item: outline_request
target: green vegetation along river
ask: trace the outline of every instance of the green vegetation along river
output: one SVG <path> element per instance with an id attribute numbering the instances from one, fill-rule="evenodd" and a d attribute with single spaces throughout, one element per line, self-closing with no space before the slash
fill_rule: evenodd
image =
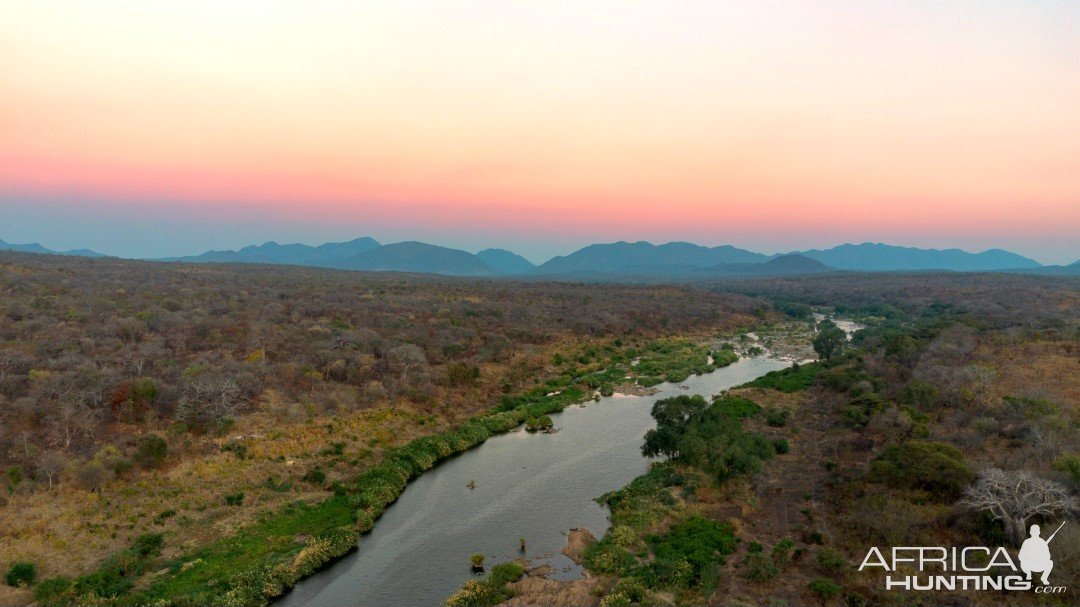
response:
<path id="1" fill-rule="evenodd" d="M 553 565 L 557 577 L 575 577 L 581 572 L 561 551 L 570 528 L 586 528 L 600 538 L 608 527 L 608 512 L 594 501 L 597 496 L 622 487 L 648 470 L 649 461 L 640 454 L 642 435 L 655 424 L 649 410 L 657 399 L 684 394 L 709 396 L 790 364 L 785 361 L 759 357 L 746 359 L 704 375 L 692 376 L 680 384 L 664 383 L 656 386 L 658 393 L 647 396 L 614 396 L 551 415 L 558 432 L 531 434 L 522 429 L 491 438 L 480 446 L 446 461 L 413 481 L 380 519 L 371 533 L 361 537 L 357 550 L 326 569 L 298 583 L 292 591 L 275 604 L 284 607 L 309 607 L 438 606 L 472 576 L 468 557 L 474 553 L 484 553 L 488 567 L 517 558 Z M 526 550 L 521 552 L 518 538 L 525 538 Z"/>

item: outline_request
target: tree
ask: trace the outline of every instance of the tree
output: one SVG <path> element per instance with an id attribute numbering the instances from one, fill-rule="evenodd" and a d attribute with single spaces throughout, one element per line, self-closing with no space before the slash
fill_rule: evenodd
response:
<path id="1" fill-rule="evenodd" d="M 819 578 L 808 583 L 808 589 L 818 597 L 822 605 L 826 605 L 831 600 L 839 596 L 842 590 L 841 586 L 831 580 L 823 578 Z"/>
<path id="2" fill-rule="evenodd" d="M 704 398 L 699 395 L 691 396 L 681 395 L 676 397 L 660 400 L 655 403 L 651 413 L 657 424 L 657 428 L 646 433 L 642 453 L 648 457 L 663 455 L 670 457 L 678 457 L 679 453 L 678 443 L 686 432 L 692 418 L 706 409 L 708 405 Z"/>
<path id="3" fill-rule="evenodd" d="M 52 488 L 54 481 L 67 465 L 67 461 L 61 453 L 54 451 L 45 451 L 38 456 L 36 468 L 38 475 L 47 479 L 49 487 Z"/>
<path id="4" fill-rule="evenodd" d="M 817 324 L 817 334 L 813 340 L 813 347 L 821 361 L 828 361 L 841 353 L 847 340 L 846 333 L 830 320 L 826 319 Z"/>
<path id="5" fill-rule="evenodd" d="M 176 420 L 194 427 L 204 427 L 218 424 L 233 417 L 238 407 L 240 400 L 240 389 L 233 380 L 220 378 L 200 378 L 188 382 L 184 385 L 183 393 L 175 413 Z"/>
<path id="6" fill-rule="evenodd" d="M 975 476 L 968 466 L 962 453 L 951 445 L 929 441 L 911 440 L 888 448 L 870 464 L 869 478 L 896 488 L 927 491 L 949 501 L 957 499 Z"/>
<path id="7" fill-rule="evenodd" d="M 1034 517 L 1048 517 L 1080 511 L 1080 504 L 1062 484 L 1039 477 L 1029 471 L 1021 470 L 1006 471 L 996 468 L 990 468 L 981 472 L 976 483 L 968 488 L 960 504 L 973 510 L 989 512 L 994 519 L 1002 521 L 1009 536 L 1018 545 L 1027 537 L 1028 521 Z"/>
<path id="8" fill-rule="evenodd" d="M 423 351 L 417 346 L 410 343 L 395 347 L 387 352 L 387 359 L 390 371 L 398 376 L 398 381 L 402 387 L 412 386 L 429 380 L 429 364 Z"/>
<path id="9" fill-rule="evenodd" d="M 167 455 L 168 449 L 165 439 L 158 435 L 153 433 L 140 436 L 137 440 L 136 447 L 135 460 L 141 466 L 145 468 L 153 468 L 159 466 L 163 462 Z"/>

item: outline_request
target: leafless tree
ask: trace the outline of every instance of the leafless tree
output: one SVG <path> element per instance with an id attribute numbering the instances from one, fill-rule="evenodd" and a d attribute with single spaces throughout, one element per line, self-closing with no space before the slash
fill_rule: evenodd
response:
<path id="1" fill-rule="evenodd" d="M 1029 471 L 1021 470 L 1006 471 L 998 468 L 990 468 L 981 472 L 975 484 L 968 488 L 960 504 L 970 509 L 989 512 L 995 519 L 1003 521 L 1007 533 L 1018 545 L 1027 536 L 1027 523 L 1032 517 L 1039 516 L 1048 517 L 1080 511 L 1080 503 L 1062 484 L 1039 477 Z"/>
<path id="2" fill-rule="evenodd" d="M 55 480 L 67 465 L 67 461 L 61 453 L 54 451 L 45 451 L 37 458 L 36 469 L 39 476 L 46 478 L 51 489 Z"/>
<path id="3" fill-rule="evenodd" d="M 175 413 L 175 419 L 190 425 L 201 427 L 221 422 L 234 416 L 240 403 L 241 391 L 234 380 L 221 378 L 199 378 L 187 382 L 183 388 L 183 393 Z"/>
<path id="4" fill-rule="evenodd" d="M 92 408 L 82 401 L 63 401 L 56 404 L 46 420 L 46 424 L 50 443 L 56 446 L 61 446 L 66 449 L 71 447 L 72 443 L 76 437 L 93 438 L 95 429 L 100 421 L 102 414 L 101 410 Z"/>
<path id="5" fill-rule="evenodd" d="M 387 351 L 387 357 L 390 370 L 398 376 L 398 380 L 402 386 L 408 386 L 428 380 L 430 375 L 429 366 L 423 350 L 413 344 L 404 344 Z"/>

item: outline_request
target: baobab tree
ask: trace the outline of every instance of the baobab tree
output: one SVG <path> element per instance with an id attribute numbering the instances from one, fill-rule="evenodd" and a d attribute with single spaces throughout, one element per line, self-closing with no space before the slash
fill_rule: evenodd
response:
<path id="1" fill-rule="evenodd" d="M 980 473 L 976 482 L 965 491 L 965 496 L 959 504 L 974 510 L 989 512 L 994 518 L 1003 522 L 1007 534 L 1016 544 L 1020 544 L 1027 535 L 1028 523 L 1034 516 L 1049 517 L 1080 511 L 1080 503 L 1061 483 L 1041 478 L 1030 472 L 1022 470 L 1006 471 L 996 468 L 989 468 Z"/>

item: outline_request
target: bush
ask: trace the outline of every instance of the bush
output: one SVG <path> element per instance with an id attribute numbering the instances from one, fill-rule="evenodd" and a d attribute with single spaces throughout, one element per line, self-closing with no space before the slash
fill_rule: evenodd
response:
<path id="1" fill-rule="evenodd" d="M 14 587 L 23 586 L 29 586 L 33 584 L 36 578 L 36 568 L 34 564 L 30 562 L 16 562 L 10 568 L 5 577 L 7 585 Z"/>
<path id="2" fill-rule="evenodd" d="M 889 448 L 871 464 L 869 479 L 895 488 L 924 490 L 943 500 L 956 500 L 976 476 L 966 463 L 963 454 L 953 446 L 936 442 L 913 440 Z"/>
<path id="3" fill-rule="evenodd" d="M 326 480 L 326 474 L 320 468 L 316 467 L 308 471 L 302 478 L 303 481 L 312 484 L 321 486 L 325 484 Z"/>
<path id="4" fill-rule="evenodd" d="M 808 583 L 808 589 L 818 597 L 824 604 L 830 600 L 839 596 L 842 591 L 842 587 L 829 579 L 819 578 Z"/>
<path id="5" fill-rule="evenodd" d="M 553 420 L 547 415 L 540 415 L 542 416 L 530 418 L 526 420 L 526 429 L 530 432 L 546 431 L 553 428 Z"/>
<path id="6" fill-rule="evenodd" d="M 501 585 L 517 581 L 524 575 L 525 569 L 523 565 L 514 561 L 502 563 L 493 567 L 490 576 L 491 581 L 496 584 Z"/>
<path id="7" fill-rule="evenodd" d="M 1069 455 L 1063 455 L 1053 462 L 1053 469 L 1066 473 L 1074 486 L 1080 487 L 1080 454 L 1073 454 Z"/>
<path id="8" fill-rule="evenodd" d="M 777 454 L 787 454 L 790 450 L 790 445 L 786 439 L 781 438 L 773 441 L 773 445 L 774 449 Z"/>
<path id="9" fill-rule="evenodd" d="M 818 362 L 802 365 L 795 365 L 786 369 L 770 372 L 746 384 L 745 387 L 771 388 L 782 392 L 789 393 L 805 390 L 811 386 L 822 369 L 822 365 Z"/>
<path id="10" fill-rule="evenodd" d="M 757 550 L 752 551 L 748 551 L 743 563 L 744 572 L 747 578 L 756 582 L 763 582 L 772 579 L 778 575 L 779 571 L 772 557 L 764 553 L 758 545 Z"/>
<path id="11" fill-rule="evenodd" d="M 18 466 L 9 466 L 6 471 L 6 475 L 8 482 L 9 490 L 14 490 L 14 488 L 18 486 L 23 479 L 22 469 Z"/>
<path id="12" fill-rule="evenodd" d="M 508 562 L 494 566 L 488 576 L 482 580 L 471 580 L 467 582 L 456 592 L 447 599 L 445 603 L 448 607 L 490 607 L 503 602 L 512 596 L 506 584 L 519 580 L 524 574 L 524 566 L 517 562 Z M 482 564 L 482 555 L 472 555 L 481 557 L 480 561 Z"/>
<path id="13" fill-rule="evenodd" d="M 819 567 L 826 571 L 836 571 L 842 569 L 847 563 L 847 559 L 839 552 L 829 548 L 823 548 L 818 550 L 816 560 Z"/>
<path id="14" fill-rule="evenodd" d="M 138 536 L 133 543 L 131 550 L 137 555 L 141 557 L 150 557 L 157 556 L 161 552 L 164 542 L 164 536 L 160 533 L 146 533 Z"/>
<path id="15" fill-rule="evenodd" d="M 144 468 L 155 468 L 161 465 L 164 461 L 167 455 L 168 448 L 165 439 L 156 434 L 147 434 L 139 437 L 136 443 L 136 449 L 134 458 L 137 463 Z"/>
<path id="16" fill-rule="evenodd" d="M 229 494 L 224 497 L 226 505 L 233 506 L 238 506 L 242 505 L 244 498 L 244 492 L 239 492 L 234 494 Z"/>
<path id="17" fill-rule="evenodd" d="M 751 400 L 745 398 L 732 396 L 714 398 L 712 406 L 722 412 L 736 418 L 746 418 L 754 415 L 761 411 L 761 407 Z"/>
<path id="18" fill-rule="evenodd" d="M 791 539 L 785 538 L 776 543 L 772 551 L 772 557 L 774 562 L 780 570 L 784 570 L 791 564 L 792 558 L 792 554 L 795 544 Z"/>
<path id="19" fill-rule="evenodd" d="M 782 427 L 786 426 L 789 414 L 789 413 L 786 409 L 776 408 L 771 408 L 766 411 L 766 423 L 772 427 Z"/>
<path id="20" fill-rule="evenodd" d="M 69 603 L 73 601 L 73 582 L 70 578 L 60 576 L 44 580 L 34 588 L 34 598 L 37 602 L 48 605 L 60 605 Z"/>
<path id="21" fill-rule="evenodd" d="M 720 368 L 728 366 L 738 361 L 740 356 L 731 349 L 721 349 L 712 352 L 713 360 L 713 367 Z"/>
<path id="22" fill-rule="evenodd" d="M 97 490 L 112 478 L 112 471 L 107 469 L 99 462 L 92 460 L 79 467 L 76 471 L 76 479 L 79 486 L 86 490 L 93 491 Z"/>
<path id="23" fill-rule="evenodd" d="M 736 541 L 732 528 L 728 525 L 698 516 L 693 516 L 672 527 L 668 532 L 660 536 L 650 536 L 647 540 L 657 561 L 665 561 L 676 565 L 681 561 L 688 562 L 690 569 L 688 582 L 698 582 L 707 569 L 714 568 L 723 562 L 723 555 L 731 554 L 735 548 Z"/>

